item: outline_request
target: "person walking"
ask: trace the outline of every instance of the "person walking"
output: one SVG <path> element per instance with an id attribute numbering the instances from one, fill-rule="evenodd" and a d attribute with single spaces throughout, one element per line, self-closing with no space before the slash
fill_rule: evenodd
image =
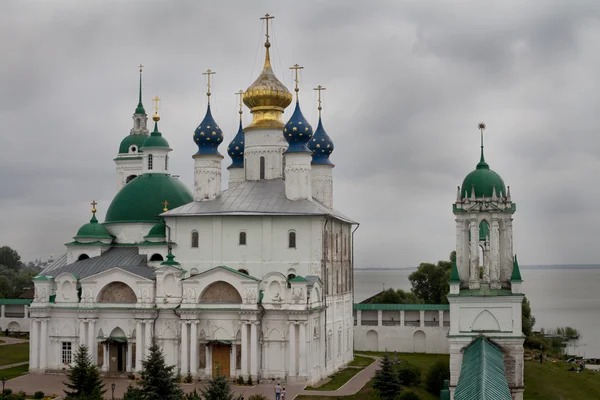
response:
<path id="1" fill-rule="evenodd" d="M 278 382 L 275 387 L 275 400 L 281 400 L 282 387 L 281 386 L 279 382 Z"/>
<path id="2" fill-rule="evenodd" d="M 284 386 L 282 389 L 281 398 L 281 400 L 285 400 L 286 396 L 286 390 Z"/>

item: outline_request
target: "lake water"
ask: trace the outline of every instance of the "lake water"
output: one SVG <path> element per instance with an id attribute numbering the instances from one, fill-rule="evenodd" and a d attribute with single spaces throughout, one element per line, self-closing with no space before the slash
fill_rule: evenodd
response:
<path id="1" fill-rule="evenodd" d="M 567 267 L 553 266 L 541 266 L 537 267 L 521 267 L 521 273 L 524 281 L 523 290 L 531 305 L 532 313 L 536 319 L 535 330 L 542 328 L 553 329 L 559 326 L 570 326 L 575 328 L 581 333 L 581 338 L 566 350 L 571 354 L 576 354 L 586 357 L 595 357 L 600 358 L 600 266 L 571 266 Z M 355 270 L 355 302 L 359 302 L 379 292 L 384 288 L 402 289 L 408 291 L 411 287 L 407 276 L 415 270 L 404 269 L 398 270 L 370 270 Z"/>

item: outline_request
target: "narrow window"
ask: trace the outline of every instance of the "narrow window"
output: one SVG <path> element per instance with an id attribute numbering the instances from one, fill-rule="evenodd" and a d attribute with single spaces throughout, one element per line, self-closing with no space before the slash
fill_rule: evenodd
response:
<path id="1" fill-rule="evenodd" d="M 136 118 L 135 123 L 135 128 L 138 129 L 140 128 L 140 119 L 138 118 Z"/>
<path id="2" fill-rule="evenodd" d="M 71 364 L 72 359 L 72 355 L 71 342 L 62 342 L 62 363 L 65 364 Z"/>
<path id="3" fill-rule="evenodd" d="M 194 248 L 198 248 L 199 238 L 198 233 L 197 231 L 193 231 L 191 237 L 191 247 Z"/>
<path id="4" fill-rule="evenodd" d="M 288 245 L 289 248 L 296 248 L 296 233 L 294 232 L 289 232 L 289 236 Z"/>
<path id="5" fill-rule="evenodd" d="M 86 254 L 82 254 L 78 257 L 78 261 L 85 260 L 85 259 L 89 259 L 89 256 Z"/>
<path id="6" fill-rule="evenodd" d="M 164 261 L 164 260 L 161 254 L 156 253 L 151 256 L 150 261 Z"/>
<path id="7" fill-rule="evenodd" d="M 148 157 L 148 170 L 152 170 L 153 168 L 153 158 L 152 154 L 149 154 Z"/>
<path id="8" fill-rule="evenodd" d="M 260 180 L 265 179 L 265 159 L 264 157 L 260 157 Z"/>
<path id="9" fill-rule="evenodd" d="M 239 245 L 246 245 L 246 232 L 240 232 L 239 235 Z"/>
<path id="10" fill-rule="evenodd" d="M 169 170 L 168 169 L 168 155 L 165 155 L 165 171 Z"/>
<path id="11" fill-rule="evenodd" d="M 290 288 L 291 288 L 291 283 L 289 282 L 297 276 L 294 274 L 288 274 L 287 279 L 287 287 Z"/>
<path id="12" fill-rule="evenodd" d="M 245 269 L 239 269 L 238 271 L 246 275 L 249 275 L 249 272 Z"/>

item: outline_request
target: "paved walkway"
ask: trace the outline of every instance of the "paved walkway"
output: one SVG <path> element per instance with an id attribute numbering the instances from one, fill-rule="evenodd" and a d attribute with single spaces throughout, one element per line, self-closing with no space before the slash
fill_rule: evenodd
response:
<path id="1" fill-rule="evenodd" d="M 28 364 L 29 362 L 30 361 L 27 361 L 23 362 L 6 365 L 0 366 L 0 370 L 6 369 L 19 366 Z"/>
<path id="2" fill-rule="evenodd" d="M 333 397 L 338 396 L 345 396 L 355 394 L 374 376 L 375 372 L 379 367 L 379 358 L 374 357 L 376 361 L 356 375 L 338 390 L 332 391 L 314 391 L 304 390 L 305 385 L 300 383 L 282 385 L 286 390 L 286 399 L 293 399 L 300 394 L 309 395 L 329 396 Z M 10 388 L 15 392 L 24 391 L 31 394 L 35 391 L 42 391 L 46 394 L 62 394 L 64 389 L 65 375 L 60 374 L 56 375 L 44 375 L 28 374 L 7 381 L 6 388 Z M 231 385 L 236 394 L 243 394 L 246 399 L 253 394 L 263 394 L 269 399 L 274 399 L 274 384 L 261 384 L 251 387 Z M 107 397 L 111 395 L 111 385 L 115 382 L 115 397 L 119 398 L 122 397 L 130 382 L 125 378 L 105 378 L 104 380 Z M 187 393 L 205 386 L 201 381 L 200 383 L 188 384 L 182 385 L 182 389 Z M 15 366 L 21 364 L 15 364 L 7 367 Z"/>
<path id="3" fill-rule="evenodd" d="M 29 341 L 28 339 L 23 339 L 11 337 L 0 337 L 0 340 L 4 341 L 6 343 L 0 343 L 0 346 L 14 344 L 30 342 Z"/>

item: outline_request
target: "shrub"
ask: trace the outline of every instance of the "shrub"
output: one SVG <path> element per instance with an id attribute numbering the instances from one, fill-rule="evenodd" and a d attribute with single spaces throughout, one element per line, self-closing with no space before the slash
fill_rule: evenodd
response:
<path id="1" fill-rule="evenodd" d="M 252 386 L 253 384 L 252 378 L 251 375 L 248 375 L 248 378 L 246 382 L 247 385 Z"/>
<path id="2" fill-rule="evenodd" d="M 428 371 L 426 380 L 425 385 L 427 391 L 437 396 L 439 396 L 442 388 L 444 380 L 450 379 L 450 372 L 448 363 L 440 359 L 438 359 L 435 363 L 431 365 Z"/>
<path id="3" fill-rule="evenodd" d="M 381 368 L 375 372 L 375 375 L 373 383 L 373 388 L 378 392 L 379 396 L 382 400 L 392 400 L 401 392 L 401 386 L 388 354 L 385 354 L 381 361 Z"/>
<path id="4" fill-rule="evenodd" d="M 40 391 L 36 391 L 34 394 L 34 399 L 43 399 L 45 397 L 44 392 Z"/>
<path id="5" fill-rule="evenodd" d="M 184 400 L 202 400 L 199 393 L 198 393 L 196 389 L 194 389 L 194 391 L 184 395 Z"/>
<path id="6" fill-rule="evenodd" d="M 397 397 L 397 400 L 420 400 L 421 398 L 417 393 L 411 390 L 409 391 L 403 391 L 400 396 Z"/>
<path id="7" fill-rule="evenodd" d="M 422 373 L 420 368 L 418 366 L 407 364 L 405 364 L 398 367 L 398 378 L 402 386 L 415 386 L 419 385 L 421 381 L 421 377 Z"/>
<path id="8" fill-rule="evenodd" d="M 269 399 L 265 396 L 261 394 L 253 394 L 247 399 L 250 400 L 267 400 Z"/>
<path id="9" fill-rule="evenodd" d="M 8 388 L 6 389 L 4 389 L 3 394 L 3 396 L 8 396 L 12 394 L 12 389 Z"/>
<path id="10" fill-rule="evenodd" d="M 245 383 L 243 378 L 240 374 L 240 376 L 238 376 L 236 383 L 239 385 L 244 385 Z"/>
<path id="11" fill-rule="evenodd" d="M 190 384 L 188 383 L 193 383 L 193 378 L 191 374 L 191 373 L 188 372 L 188 373 L 183 380 L 183 383 Z"/>

